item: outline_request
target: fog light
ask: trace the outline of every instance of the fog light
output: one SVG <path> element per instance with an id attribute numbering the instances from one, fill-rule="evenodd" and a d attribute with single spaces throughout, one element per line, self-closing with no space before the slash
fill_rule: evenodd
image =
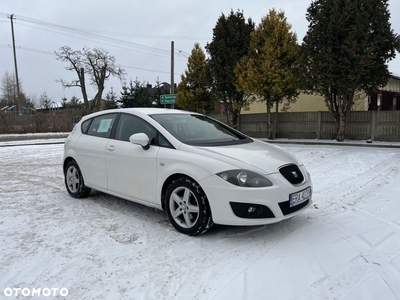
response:
<path id="1" fill-rule="evenodd" d="M 257 208 L 254 206 L 250 206 L 248 209 L 248 213 L 250 213 L 251 214 L 256 212 Z"/>

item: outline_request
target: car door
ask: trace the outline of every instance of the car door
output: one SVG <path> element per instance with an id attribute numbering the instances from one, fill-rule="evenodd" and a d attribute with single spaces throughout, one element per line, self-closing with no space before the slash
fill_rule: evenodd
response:
<path id="1" fill-rule="evenodd" d="M 106 148 L 117 114 L 106 114 L 94 118 L 91 122 L 87 132 L 81 135 L 81 136 L 76 143 L 75 148 L 78 157 L 78 161 L 85 180 L 86 185 L 96 188 L 107 189 L 107 177 L 105 155 Z"/>
<path id="2" fill-rule="evenodd" d="M 106 149 L 106 161 L 108 181 L 108 189 L 112 192 L 137 199 L 143 201 L 154 203 L 156 202 L 157 170 L 156 160 L 159 149 L 158 146 L 152 145 L 145 151 L 142 146 L 133 144 L 129 142 L 129 138 L 132 134 L 141 133 L 145 133 L 149 138 L 151 142 L 155 140 L 157 132 L 152 126 L 142 119 L 134 115 L 121 113 L 115 132 L 115 138 L 109 140 Z"/>

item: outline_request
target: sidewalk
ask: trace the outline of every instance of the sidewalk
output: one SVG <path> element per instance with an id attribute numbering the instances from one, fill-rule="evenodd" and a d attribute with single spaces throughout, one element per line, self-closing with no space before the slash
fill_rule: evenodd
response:
<path id="1" fill-rule="evenodd" d="M 343 142 L 339 142 L 335 140 L 329 140 L 307 139 L 280 139 L 270 140 L 265 138 L 261 138 L 260 140 L 274 144 L 288 144 L 311 145 L 322 145 L 345 146 L 371 147 L 400 148 L 400 142 L 394 142 L 370 141 L 362 140 L 358 141 L 352 140 L 346 140 Z"/>
<path id="2" fill-rule="evenodd" d="M 63 133 L 48 133 L 26 134 L 14 134 L 0 135 L 0 147 L 32 145 L 55 144 L 63 144 L 69 134 L 67 131 Z M 359 141 L 346 140 L 343 142 L 338 142 L 334 140 L 300 139 L 281 139 L 269 140 L 265 138 L 258 139 L 273 144 L 287 144 L 310 145 L 321 145 L 344 146 L 372 147 L 395 148 L 400 148 L 400 142 L 388 142 L 376 141 L 367 143 L 365 140 Z"/>
<path id="3" fill-rule="evenodd" d="M 23 146 L 35 145 L 56 144 L 63 144 L 68 136 L 70 132 L 66 132 L 62 133 L 46 133 L 24 134 L 10 134 L 0 135 L 0 147 Z"/>

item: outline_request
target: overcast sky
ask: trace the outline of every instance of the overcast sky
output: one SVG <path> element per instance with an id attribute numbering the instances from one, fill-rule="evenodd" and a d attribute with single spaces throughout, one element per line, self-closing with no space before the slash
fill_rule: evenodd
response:
<path id="1" fill-rule="evenodd" d="M 46 93 L 56 102 L 60 102 L 62 97 L 70 98 L 74 95 L 81 97 L 80 88 L 63 89 L 57 79 L 75 79 L 75 73 L 64 69 L 66 64 L 56 60 L 54 54 L 60 47 L 66 45 L 77 51 L 85 47 L 100 47 L 106 49 L 127 72 L 126 81 L 137 79 L 155 85 L 156 80 L 170 82 L 171 58 L 171 40 L 175 45 L 175 64 L 174 79 L 175 83 L 180 82 L 180 76 L 186 69 L 188 57 L 196 41 L 203 47 L 212 39 L 212 31 L 221 13 L 228 15 L 231 10 L 243 9 L 246 19 L 250 17 L 257 24 L 273 8 L 284 11 L 292 27 L 301 42 L 307 30 L 306 11 L 312 0 L 240 0 L 204 0 L 200 1 L 180 0 L 165 1 L 147 0 L 121 0 L 117 1 L 107 0 L 0 0 L 0 79 L 7 72 L 14 73 L 11 30 L 9 15 L 15 14 L 14 28 L 17 51 L 18 71 L 23 89 L 27 95 Z M 389 0 L 389 6 L 392 16 L 391 23 L 395 32 L 400 34 L 400 0 Z M 389 65 L 389 70 L 394 73 L 400 75 L 400 53 Z M 111 86 L 119 94 L 121 87 L 119 81 L 114 79 L 107 82 L 105 92 L 109 91 Z M 93 90 L 89 90 L 89 96 L 94 97 Z"/>

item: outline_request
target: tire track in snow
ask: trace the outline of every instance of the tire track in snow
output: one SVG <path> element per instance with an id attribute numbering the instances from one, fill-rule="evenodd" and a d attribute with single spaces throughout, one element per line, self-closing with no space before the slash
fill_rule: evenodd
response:
<path id="1" fill-rule="evenodd" d="M 386 236 L 376 245 L 372 245 L 359 234 L 353 232 L 343 224 L 336 222 L 327 224 L 349 244 L 359 255 L 349 262 L 349 267 L 334 275 L 319 282 L 320 285 L 324 284 L 324 281 L 335 282 L 340 282 L 342 278 L 346 278 L 349 281 L 357 282 L 350 291 L 361 287 L 368 284 L 372 276 L 376 274 L 381 278 L 385 285 L 387 290 L 390 290 L 393 296 L 397 299 L 400 294 L 400 286 L 396 283 L 400 282 L 400 270 L 393 264 L 393 260 L 400 255 L 400 233 L 393 233 Z M 355 269 L 363 269 L 365 272 L 370 274 L 370 276 L 360 278 L 360 272 L 356 272 Z M 392 258 L 387 259 L 388 255 Z"/>
<path id="2" fill-rule="evenodd" d="M 317 201 L 319 206 L 325 202 L 328 204 L 319 208 L 322 214 L 329 214 L 331 209 L 335 210 L 340 209 L 345 205 L 354 206 L 366 195 L 371 193 L 375 193 L 384 187 L 387 181 L 387 174 L 395 174 L 395 173 L 392 167 L 393 156 L 388 156 L 385 160 L 377 162 L 362 172 L 354 172 L 351 176 L 351 178 L 342 180 L 338 183 L 327 188 L 319 190 L 314 195 L 317 199 L 323 197 L 322 195 L 328 194 L 333 195 L 328 199 L 323 199 Z M 317 185 L 318 187 L 318 178 L 313 177 L 314 187 L 314 192 Z M 354 199 L 353 195 L 357 195 L 357 198 Z M 334 166 L 335 168 L 339 168 L 339 166 Z M 400 161 L 397 158 L 397 163 Z"/>
<path id="3" fill-rule="evenodd" d="M 254 265 L 265 255 L 276 247 L 297 229 L 298 228 L 291 228 L 293 229 L 288 231 L 284 236 L 277 240 L 269 247 L 264 251 L 259 254 L 254 258 L 252 262 L 248 263 L 245 267 L 236 272 L 235 271 L 236 275 L 231 277 L 230 281 L 225 284 L 221 287 L 218 290 L 211 298 L 212 299 L 217 299 L 218 295 L 226 288 L 234 282 L 237 278 L 243 274 L 244 274 L 245 277 L 246 271 L 252 267 Z M 246 284 L 243 292 L 246 293 L 247 291 L 247 287 Z M 247 298 L 242 298 L 245 299 Z"/>
<path id="4" fill-rule="evenodd" d="M 371 228 L 363 232 L 353 232 L 351 228 L 351 224 L 342 224 L 334 221 L 330 225 L 344 240 L 360 254 L 358 259 L 356 259 L 350 263 L 351 267 L 344 270 L 341 273 L 326 279 L 331 285 L 335 282 L 340 282 L 342 278 L 358 283 L 352 289 L 352 291 L 370 285 L 371 278 L 377 275 L 382 281 L 381 286 L 386 285 L 385 289 L 390 290 L 394 299 L 398 299 L 398 295 L 400 295 L 400 288 L 396 282 L 400 282 L 400 271 L 393 262 L 395 258 L 400 256 L 400 226 L 396 223 L 387 218 L 384 218 L 357 206 L 365 200 L 364 207 L 367 207 L 368 202 L 384 191 L 387 185 L 391 182 L 392 178 L 400 178 L 399 170 L 397 166 L 400 164 L 400 155 L 396 154 L 383 161 L 377 162 L 365 172 L 349 181 L 345 182 L 335 194 L 335 199 L 342 200 L 338 205 L 345 204 L 341 207 L 350 209 L 347 213 L 352 214 L 356 214 L 353 222 L 361 222 L 359 220 L 363 220 L 368 223 Z M 362 279 L 357 279 L 358 273 L 353 270 L 363 268 L 368 272 L 374 271 L 371 275 Z M 386 228 L 387 232 L 386 235 L 382 235 L 382 227 Z M 375 238 L 376 232 L 380 232 L 380 236 Z M 376 174 L 371 178 L 370 173 Z"/>

